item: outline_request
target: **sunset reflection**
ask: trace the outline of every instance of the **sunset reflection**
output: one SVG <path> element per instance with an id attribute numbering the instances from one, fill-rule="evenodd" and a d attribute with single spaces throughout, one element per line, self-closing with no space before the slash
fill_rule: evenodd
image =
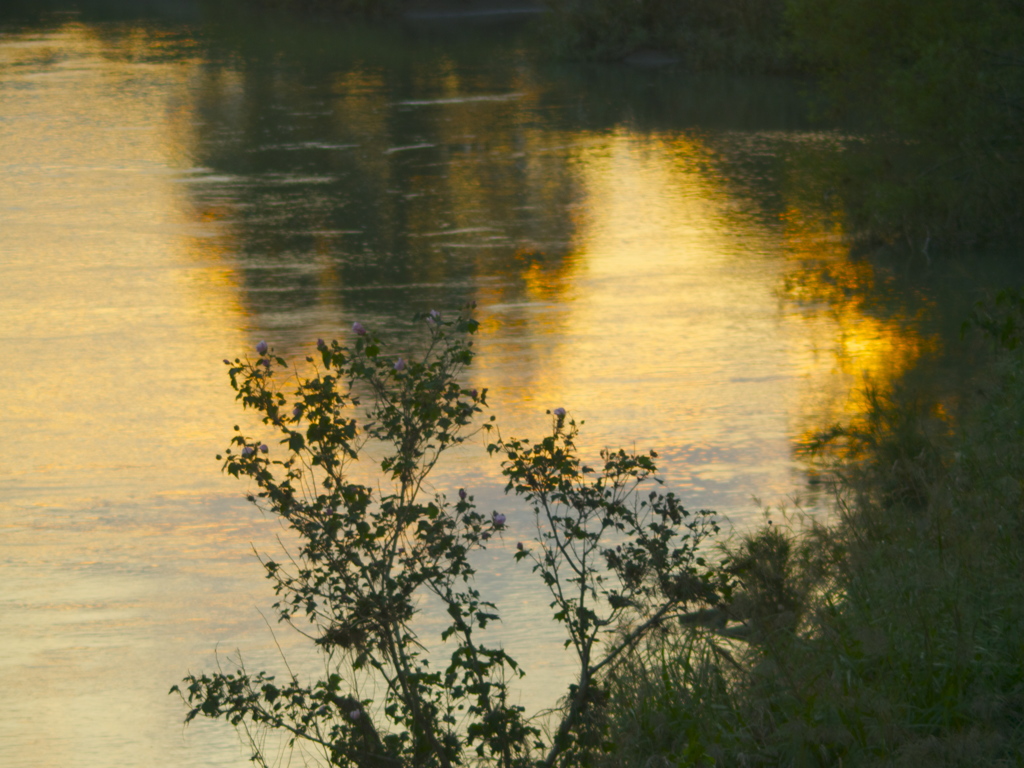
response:
<path id="1" fill-rule="evenodd" d="M 222 476 L 217 458 L 236 425 L 254 428 L 229 388 L 222 359 L 248 355 L 262 338 L 300 366 L 318 337 L 345 339 L 355 319 L 394 341 L 388 354 L 413 353 L 424 344 L 412 314 L 476 302 L 481 328 L 468 381 L 485 388 L 503 434 L 536 437 L 551 428 L 550 408 L 563 407 L 585 424 L 580 444 L 590 457 L 606 446 L 658 450 L 666 483 L 688 506 L 718 508 L 739 531 L 758 515 L 753 494 L 772 504 L 808 493 L 807 467 L 797 450 L 817 430 L 858 415 L 863 381 L 889 387 L 935 342 L 917 330 L 921 301 L 879 304 L 885 277 L 848 256 L 838 210 L 807 205 L 792 157 L 804 145 L 835 152 L 835 137 L 801 131 L 760 83 L 721 85 L 619 68 L 543 69 L 501 28 L 436 39 L 404 30 L 288 29 L 165 24 L 65 22 L 62 18 L 0 35 L 0 264 L 0 313 L 9 368 L 0 449 L 0 566 L 5 569 L 0 671 L 8 692 L 0 708 L 0 765 L 248 765 L 229 731 L 194 729 L 183 739 L 180 707 L 164 693 L 190 666 L 215 664 L 213 649 L 245 648 L 254 667 L 279 665 L 275 641 L 255 608 L 271 602 L 249 548 L 276 552 L 279 527 L 244 503 L 245 485 Z M 537 597 L 516 574 L 508 551 L 529 529 L 528 513 L 504 495 L 499 466 L 485 455 L 482 435 L 437 470 L 434 490 L 470 487 L 482 507 L 508 511 L 508 539 L 489 548 L 481 588 L 504 605 L 506 623 L 494 630 L 527 668 L 523 702 L 549 705 L 567 683 L 557 628 L 536 618 Z"/>
<path id="2" fill-rule="evenodd" d="M 784 253 L 793 265 L 784 277 L 782 294 L 793 305 L 792 317 L 806 327 L 815 341 L 815 355 L 807 363 L 807 404 L 801 417 L 802 426 L 794 442 L 799 446 L 812 445 L 819 434 L 833 426 L 859 424 L 869 406 L 869 392 L 885 395 L 925 354 L 938 348 L 939 338 L 922 333 L 922 320 L 929 307 L 925 302 L 911 315 L 905 309 L 887 307 L 879 300 L 885 278 L 870 261 L 851 258 L 844 236 L 842 211 L 838 210 L 788 208 L 784 215 Z"/>

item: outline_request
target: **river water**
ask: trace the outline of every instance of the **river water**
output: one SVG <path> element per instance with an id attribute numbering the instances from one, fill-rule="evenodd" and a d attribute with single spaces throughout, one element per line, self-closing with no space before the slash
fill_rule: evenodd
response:
<path id="1" fill-rule="evenodd" d="M 209 669 L 239 649 L 250 667 L 282 667 L 262 613 L 273 600 L 251 550 L 273 551 L 279 527 L 243 502 L 245 487 L 221 475 L 216 458 L 240 418 L 221 362 L 267 339 L 285 356 L 302 357 L 319 337 L 344 337 L 355 319 L 392 336 L 398 349 L 414 346 L 413 313 L 476 302 L 482 326 L 470 382 L 485 387 L 504 434 L 537 435 L 549 422 L 544 410 L 562 405 L 585 423 L 584 446 L 657 449 L 666 483 L 690 506 L 716 509 L 738 530 L 760 516 L 758 503 L 824 509 L 812 471 L 797 451 L 812 433 L 856 411 L 865 376 L 884 387 L 936 343 L 920 322 L 928 298 L 884 312 L 865 298 L 881 278 L 847 253 L 839 204 L 820 181 L 822 167 L 856 137 L 808 121 L 798 83 L 687 76 L 673 70 L 541 63 L 519 25 L 430 19 L 387 27 L 353 28 L 191 8 L 134 19 L 113 10 L 56 10 L 0 17 L 0 329 L 6 365 L 0 425 L 0 765 L 45 768 L 248 765 L 246 752 L 228 726 L 200 722 L 183 729 L 181 703 L 166 690 L 187 671 Z M 480 503 L 509 513 L 510 536 L 484 560 L 483 586 L 503 609 L 502 640 L 528 671 L 521 695 L 530 708 L 552 703 L 569 681 L 569 665 L 527 572 L 514 569 L 508 550 L 530 525 L 522 511 L 503 496 L 500 472 L 476 444 L 436 471 L 437 489 L 471 488 Z M 296 665 L 308 664 L 297 638 L 278 628 L 276 636 Z"/>

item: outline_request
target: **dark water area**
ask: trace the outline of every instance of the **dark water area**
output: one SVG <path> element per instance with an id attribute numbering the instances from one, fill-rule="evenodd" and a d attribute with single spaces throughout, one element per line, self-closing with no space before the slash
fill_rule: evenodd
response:
<path id="1" fill-rule="evenodd" d="M 164 695 L 171 684 L 240 648 L 251 667 L 280 665 L 273 639 L 258 611 L 272 602 L 250 549 L 274 550 L 279 529 L 244 503 L 244 488 L 221 475 L 214 459 L 241 420 L 221 364 L 265 339 L 299 361 L 319 336 L 344 338 L 355 319 L 392 335 L 395 355 L 416 351 L 413 313 L 475 303 L 482 325 L 470 381 L 483 388 L 506 434 L 539 434 L 558 405 L 585 421 L 584 450 L 623 446 L 658 450 L 667 485 L 690 506 L 719 509 L 736 531 L 761 518 L 757 501 L 828 515 L 828 501 L 801 449 L 818 431 L 862 412 L 866 381 L 886 391 L 959 342 L 959 322 L 976 298 L 1019 279 L 1013 259 L 980 257 L 931 263 L 921 254 L 876 261 L 853 257 L 829 169 L 859 134 L 809 119 L 803 81 L 687 75 L 670 67 L 572 64 L 547 60 L 534 39 L 529 15 L 411 18 L 370 26 L 252 11 L 234 3 L 4 3 L 0 16 L 0 330 L 8 361 L 0 452 L 0 673 L 8 692 L 0 708 L 0 764 L 15 766 L 242 766 L 248 758 L 229 729 L 199 723 L 182 732 L 180 702 Z M 482 587 L 504 610 L 498 634 L 528 670 L 521 696 L 530 709 L 551 704 L 569 682 L 556 628 L 535 608 L 546 601 L 511 562 L 511 550 L 531 523 L 502 492 L 502 477 L 480 445 L 472 445 L 435 473 L 436 489 L 470 488 L 482 506 L 506 511 L 510 534 L 481 562 Z M 297 640 L 281 630 L 277 636 L 297 667 L 311 663 Z"/>

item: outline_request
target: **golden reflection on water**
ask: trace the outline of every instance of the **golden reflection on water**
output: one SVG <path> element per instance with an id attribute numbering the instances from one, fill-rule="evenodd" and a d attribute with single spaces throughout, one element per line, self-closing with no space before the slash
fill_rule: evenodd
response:
<path id="1" fill-rule="evenodd" d="M 187 466 L 186 477 L 214 475 L 198 465 L 214 414 L 206 394 L 192 385 L 211 379 L 204 369 L 215 348 L 237 341 L 238 320 L 220 294 L 213 307 L 192 305 L 181 285 L 195 284 L 202 268 L 181 253 L 177 216 L 181 191 L 167 162 L 179 153 L 178 137 L 164 121 L 165 108 L 186 91 L 190 63 L 170 67 L 136 66 L 110 55 L 84 27 L 69 24 L 54 40 L 40 41 L 37 51 L 23 46 L 20 54 L 31 59 L 55 47 L 57 64 L 22 74 L 10 64 L 4 66 L 8 105 L 17 89 L 31 93 L 31 101 L 14 102 L 3 137 L 5 165 L 3 193 L 6 263 L 3 295 L 8 361 L 21 374 L 7 386 L 10 419 L 22 426 L 15 462 L 6 462 L 9 481 L 30 493 L 18 501 L 35 505 L 47 500 L 42 488 L 94 489 L 91 493 L 121 495 L 113 486 L 145 494 L 158 475 L 165 486 Z M 127 37 L 128 55 L 139 42 L 134 35 Z M 32 428 L 44 416 L 47 428 Z"/>
<path id="2" fill-rule="evenodd" d="M 730 179 L 724 148 L 698 132 L 583 128 L 545 119 L 543 86 L 516 68 L 499 83 L 460 70 L 461 63 L 443 56 L 412 72 L 410 91 L 398 94 L 387 70 L 362 61 L 329 75 L 317 94 L 299 71 L 204 61 L 190 40 L 139 27 L 115 29 L 68 24 L 55 31 L 0 39 L 0 218 L 0 312 L 9 370 L 0 449 L 0 564 L 10 591 L 0 632 L 8 694 L 1 710 L 0 761 L 36 765 L 145 765 L 174 749 L 181 765 L 232 764 L 237 753 L 231 734 L 200 728 L 199 748 L 185 750 L 173 725 L 181 713 L 162 693 L 190 665 L 207 663 L 213 644 L 242 645 L 266 661 L 270 642 L 252 606 L 269 602 L 247 543 L 272 550 L 275 529 L 236 501 L 245 489 L 221 476 L 214 458 L 240 416 L 220 364 L 265 337 L 290 356 L 309 349 L 317 335 L 342 335 L 353 319 L 373 321 L 404 339 L 407 314 L 447 301 L 476 300 L 482 323 L 472 381 L 488 388 L 505 433 L 536 434 L 550 423 L 544 411 L 560 405 L 587 422 L 585 447 L 657 448 L 670 484 L 691 506 L 722 505 L 741 523 L 751 514 L 750 493 L 772 501 L 803 489 L 804 477 L 792 449 L 831 421 L 852 418 L 864 404 L 855 394 L 865 375 L 883 386 L 909 368 L 933 340 L 920 338 L 915 318 L 871 304 L 877 274 L 847 255 L 836 213 L 789 201 L 780 221 Z M 522 590 L 498 547 L 488 588 L 507 609 L 503 636 L 531 672 L 529 701 L 545 701 L 565 681 L 556 635 L 533 619 L 537 597 Z M 438 474 L 437 486 L 447 491 L 472 481 L 483 504 L 502 504 L 498 469 L 475 448 Z"/>
<path id="3" fill-rule="evenodd" d="M 186 630 L 203 604 L 202 628 L 220 613 L 222 638 L 245 635 L 229 607 L 233 601 L 255 604 L 236 575 L 245 571 L 235 553 L 241 538 L 262 538 L 249 513 L 224 503 L 222 518 L 210 520 L 208 504 L 197 516 L 196 496 L 235 494 L 237 489 L 220 476 L 212 455 L 221 447 L 225 417 L 233 406 L 217 364 L 224 351 L 245 345 L 248 334 L 231 273 L 190 252 L 190 234 L 207 225 L 183 219 L 182 142 L 177 126 L 189 120 L 188 87 L 198 62 L 180 55 L 169 65 L 136 59 L 157 56 L 170 43 L 143 30 L 100 35 L 86 25 L 68 24 L 55 31 L 0 38 L 0 315 L 6 363 L 0 449 L 0 569 L 5 586 L 0 609 L 0 674 L 6 690 L 0 709 L 0 765 L 156 765 L 164 754 L 181 755 L 175 725 L 179 710 L 163 693 L 190 663 L 180 651 L 205 637 L 190 655 L 201 660 L 215 640 Z M 234 736 L 212 738 L 220 754 L 235 755 Z"/>
<path id="4" fill-rule="evenodd" d="M 929 303 L 923 301 L 913 313 L 881 305 L 877 299 L 885 278 L 870 261 L 851 258 L 843 231 L 843 214 L 840 208 L 808 210 L 792 204 L 783 215 L 784 253 L 793 266 L 784 277 L 782 293 L 792 307 L 793 317 L 807 326 L 819 353 L 808 369 L 808 394 L 801 419 L 802 425 L 794 441 L 797 446 L 811 446 L 821 432 L 835 425 L 858 425 L 870 406 L 871 392 L 884 396 L 924 354 L 935 351 L 941 342 L 937 336 L 923 334 L 920 327 Z"/>

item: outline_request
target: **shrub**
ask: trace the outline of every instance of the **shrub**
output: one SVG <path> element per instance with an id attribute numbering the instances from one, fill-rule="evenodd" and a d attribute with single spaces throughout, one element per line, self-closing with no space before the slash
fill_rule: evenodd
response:
<path id="1" fill-rule="evenodd" d="M 569 765 L 602 745 L 599 712 L 607 695 L 602 683 L 621 658 L 653 631 L 690 610 L 719 603 L 723 582 L 698 554 L 699 543 L 718 530 L 711 512 L 688 513 L 671 493 L 645 489 L 656 481 L 654 455 L 606 451 L 596 469 L 582 463 L 575 445 L 579 427 L 560 407 L 551 412 L 552 431 L 537 442 L 496 436 L 488 449 L 501 457 L 510 490 L 532 508 L 536 537 L 516 545 L 514 559 L 529 563 L 551 592 L 553 618 L 563 625 L 580 666 L 551 739 L 510 698 L 509 682 L 524 673 L 510 654 L 486 642 L 486 629 L 501 616 L 475 585 L 474 555 L 513 526 L 502 513 L 482 514 L 464 489 L 454 502 L 439 494 L 425 499 L 424 482 L 443 454 L 475 433 L 474 421 L 486 406 L 486 392 L 462 386 L 457 379 L 474 355 L 469 338 L 478 326 L 467 313 L 449 321 L 433 312 L 421 318 L 427 336 L 423 354 L 409 359 L 386 354 L 383 342 L 356 322 L 354 347 L 319 341 L 312 376 L 298 377 L 290 400 L 279 388 L 289 366 L 261 341 L 258 359 L 228 362 L 230 379 L 244 408 L 255 410 L 279 439 L 276 446 L 238 432 L 223 458 L 226 473 L 249 479 L 259 490 L 249 498 L 291 528 L 298 544 L 281 559 L 261 559 L 278 597 L 275 607 L 281 622 L 310 624 L 305 631 L 325 659 L 327 674 L 309 684 L 292 675 L 285 683 L 262 671 L 188 675 L 180 692 L 189 707 L 186 723 L 199 715 L 225 719 L 249 733 L 255 762 L 266 765 L 262 734 L 270 730 L 315 750 L 325 764 L 338 766 Z M 439 638 L 422 637 L 413 627 L 417 610 L 438 605 L 448 620 Z M 380 482 L 372 486 L 351 481 L 350 464 L 375 451 Z M 372 700 L 355 694 L 368 677 L 384 695 Z M 429 658 L 442 649 L 451 653 L 446 668 L 434 669 Z"/>

